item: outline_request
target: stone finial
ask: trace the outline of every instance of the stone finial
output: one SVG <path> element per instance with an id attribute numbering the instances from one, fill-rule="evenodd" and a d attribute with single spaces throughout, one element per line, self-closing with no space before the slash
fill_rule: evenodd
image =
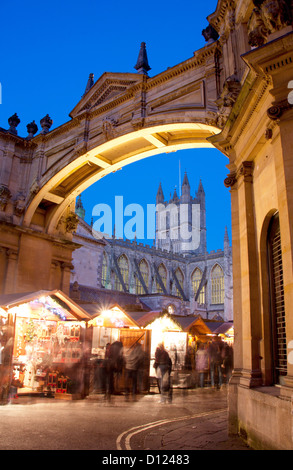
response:
<path id="1" fill-rule="evenodd" d="M 210 25 L 205 29 L 202 31 L 202 35 L 203 35 L 207 43 L 209 44 L 215 41 L 219 38 L 219 36 L 218 32 L 214 29 L 212 25 L 208 24 Z"/>
<path id="2" fill-rule="evenodd" d="M 40 120 L 40 125 L 41 123 L 42 130 L 41 134 L 46 134 L 50 131 L 49 130 L 53 123 L 53 120 L 49 117 L 48 113 L 45 117 Z"/>
<path id="3" fill-rule="evenodd" d="M 138 73 L 142 73 L 146 75 L 149 70 L 151 70 L 151 67 L 149 66 L 146 49 L 146 43 L 142 41 L 137 62 L 134 68 L 136 69 Z"/>
<path id="4" fill-rule="evenodd" d="M 92 73 L 90 73 L 89 76 L 86 87 L 84 94 L 84 95 L 91 89 L 94 84 L 94 74 Z"/>
<path id="5" fill-rule="evenodd" d="M 36 124 L 34 120 L 26 126 L 27 128 L 28 135 L 27 139 L 29 139 L 33 138 L 35 134 L 36 134 L 38 130 L 38 126 Z"/>
<path id="6" fill-rule="evenodd" d="M 21 122 L 16 113 L 8 119 L 8 121 L 10 128 L 9 127 L 8 132 L 13 133 L 11 134 L 17 135 L 17 131 L 16 128 L 19 124 Z"/>

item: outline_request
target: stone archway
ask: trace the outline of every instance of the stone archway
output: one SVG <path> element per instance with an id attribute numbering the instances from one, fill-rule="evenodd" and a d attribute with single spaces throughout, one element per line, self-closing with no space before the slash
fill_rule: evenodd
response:
<path id="1" fill-rule="evenodd" d="M 61 163 L 58 159 L 39 181 L 39 190 L 32 197 L 25 212 L 22 223 L 26 227 L 33 225 L 40 207 L 47 206 L 46 210 L 48 214 L 42 228 L 44 232 L 53 235 L 58 233 L 57 226 L 62 215 L 75 200 L 78 195 L 88 187 L 100 179 L 117 170 L 138 160 L 162 153 L 171 153 L 180 149 L 201 148 L 214 148 L 208 139 L 219 133 L 220 129 L 210 125 L 192 122 L 174 123 L 141 129 L 110 140 L 92 149 L 81 155 L 69 160 L 65 158 Z"/>

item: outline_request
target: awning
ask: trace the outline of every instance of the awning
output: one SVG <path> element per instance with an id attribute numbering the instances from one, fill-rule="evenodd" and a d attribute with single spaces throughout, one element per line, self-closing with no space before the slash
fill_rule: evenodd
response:
<path id="1" fill-rule="evenodd" d="M 9 294 L 0 296 L 0 308 L 8 313 L 15 313 L 24 316 L 37 315 L 37 313 L 42 311 L 46 318 L 50 317 L 52 319 L 60 319 L 65 321 L 70 320 L 80 320 L 87 321 L 91 318 L 85 310 L 78 305 L 64 293 L 59 290 L 55 290 L 49 291 L 45 290 L 41 290 L 36 292 Z M 23 309 L 17 308 L 23 306 Z"/>

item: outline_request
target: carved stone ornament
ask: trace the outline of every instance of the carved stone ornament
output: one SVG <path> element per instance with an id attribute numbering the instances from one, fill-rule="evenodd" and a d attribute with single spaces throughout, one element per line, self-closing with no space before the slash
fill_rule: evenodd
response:
<path id="1" fill-rule="evenodd" d="M 216 102 L 219 109 L 217 125 L 221 128 L 224 127 L 225 124 L 231 111 L 233 106 L 236 101 L 240 91 L 241 85 L 239 81 L 233 75 L 225 81 L 224 85 L 223 90 L 220 97 Z"/>
<path id="2" fill-rule="evenodd" d="M 219 36 L 218 32 L 214 29 L 212 25 L 209 24 L 209 26 L 203 30 L 202 29 L 202 34 L 208 44 L 209 44 L 215 41 L 219 38 Z"/>
<path id="3" fill-rule="evenodd" d="M 20 119 L 18 117 L 16 113 L 8 119 L 8 123 L 10 127 L 9 126 L 8 132 L 13 133 L 11 134 L 17 135 L 17 132 L 16 128 L 19 124 L 20 123 Z"/>
<path id="4" fill-rule="evenodd" d="M 41 134 L 47 134 L 49 132 L 51 125 L 52 127 L 53 121 L 49 116 L 48 113 L 45 117 L 40 120 L 40 125 L 41 123 L 42 130 Z"/>
<path id="5" fill-rule="evenodd" d="M 248 23 L 248 28 L 249 44 L 253 47 L 257 47 L 262 46 L 266 42 L 269 35 L 284 28 L 292 23 L 291 0 L 254 0 L 255 7 Z"/>
<path id="6" fill-rule="evenodd" d="M 11 193 L 9 189 L 6 186 L 2 185 L 0 187 L 0 208 L 3 212 L 4 211 L 8 202 L 11 197 Z"/>
<path id="7" fill-rule="evenodd" d="M 268 109 L 267 112 L 268 117 L 273 121 L 276 121 L 280 119 L 284 112 L 285 111 L 293 108 L 293 106 L 287 101 L 289 100 L 284 100 L 275 104 Z"/>
<path id="8" fill-rule="evenodd" d="M 115 119 L 109 118 L 105 118 L 103 121 L 102 130 L 105 137 L 107 141 L 111 140 L 112 139 L 116 136 L 115 127 L 117 126 L 117 122 Z"/>
<path id="9" fill-rule="evenodd" d="M 36 178 L 35 178 L 31 185 L 30 190 L 31 195 L 35 195 L 39 192 L 40 188 L 39 184 Z"/>
<path id="10" fill-rule="evenodd" d="M 21 216 L 23 213 L 25 209 L 25 196 L 21 193 L 19 193 L 16 197 L 14 201 L 14 214 L 17 216 Z"/>
<path id="11" fill-rule="evenodd" d="M 33 138 L 36 133 L 37 133 L 38 129 L 38 127 L 34 120 L 30 123 L 26 126 L 27 128 L 28 135 L 27 139 L 29 139 Z"/>
<path id="12" fill-rule="evenodd" d="M 67 233 L 71 233 L 75 231 L 76 231 L 79 221 L 78 217 L 75 213 L 71 212 L 70 212 L 68 216 L 65 219 L 65 228 Z"/>
<path id="13" fill-rule="evenodd" d="M 225 187 L 228 188 L 233 187 L 237 181 L 236 173 L 235 172 L 232 172 L 225 178 L 224 183 Z"/>

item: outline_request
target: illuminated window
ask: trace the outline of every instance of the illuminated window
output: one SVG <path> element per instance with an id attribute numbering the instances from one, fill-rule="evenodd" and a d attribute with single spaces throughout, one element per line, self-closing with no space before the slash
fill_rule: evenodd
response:
<path id="1" fill-rule="evenodd" d="M 224 302 L 224 275 L 223 270 L 217 263 L 212 270 L 211 277 L 211 282 L 212 296 L 211 294 L 212 300 L 211 304 L 223 304 Z"/>
<path id="2" fill-rule="evenodd" d="M 129 265 L 127 257 L 125 255 L 121 255 L 118 259 L 118 264 L 123 281 L 127 290 L 128 290 L 129 286 Z M 123 287 L 117 275 L 115 275 L 115 290 L 123 291 Z"/>
<path id="3" fill-rule="evenodd" d="M 183 292 L 184 277 L 182 272 L 180 268 L 177 268 L 175 274 L 180 286 Z M 182 297 L 182 293 L 181 292 L 177 286 L 176 282 L 175 284 L 176 288 L 176 295 L 180 297 Z"/>
<path id="4" fill-rule="evenodd" d="M 196 268 L 193 273 L 191 279 L 194 297 L 198 292 L 198 288 L 199 289 L 203 274 L 201 270 L 198 268 Z M 205 286 L 203 285 L 199 294 L 197 298 L 197 302 L 200 304 L 205 304 Z"/>
<path id="5" fill-rule="evenodd" d="M 103 255 L 102 272 L 102 285 L 104 288 L 107 284 L 108 278 L 107 280 L 108 274 L 108 265 L 106 253 L 104 251 Z"/>
<path id="6" fill-rule="evenodd" d="M 139 266 L 140 272 L 146 287 L 148 288 L 149 276 L 149 270 L 147 262 L 145 260 L 141 260 L 141 261 L 139 264 Z M 139 294 L 145 294 L 145 291 L 138 275 L 136 277 L 136 293 Z"/>
<path id="7" fill-rule="evenodd" d="M 167 271 L 164 265 L 162 264 L 160 264 L 159 268 L 158 266 L 158 271 L 164 286 L 166 289 L 167 281 Z M 160 284 L 157 279 L 156 287 L 158 293 L 163 293 L 163 290 Z"/>

